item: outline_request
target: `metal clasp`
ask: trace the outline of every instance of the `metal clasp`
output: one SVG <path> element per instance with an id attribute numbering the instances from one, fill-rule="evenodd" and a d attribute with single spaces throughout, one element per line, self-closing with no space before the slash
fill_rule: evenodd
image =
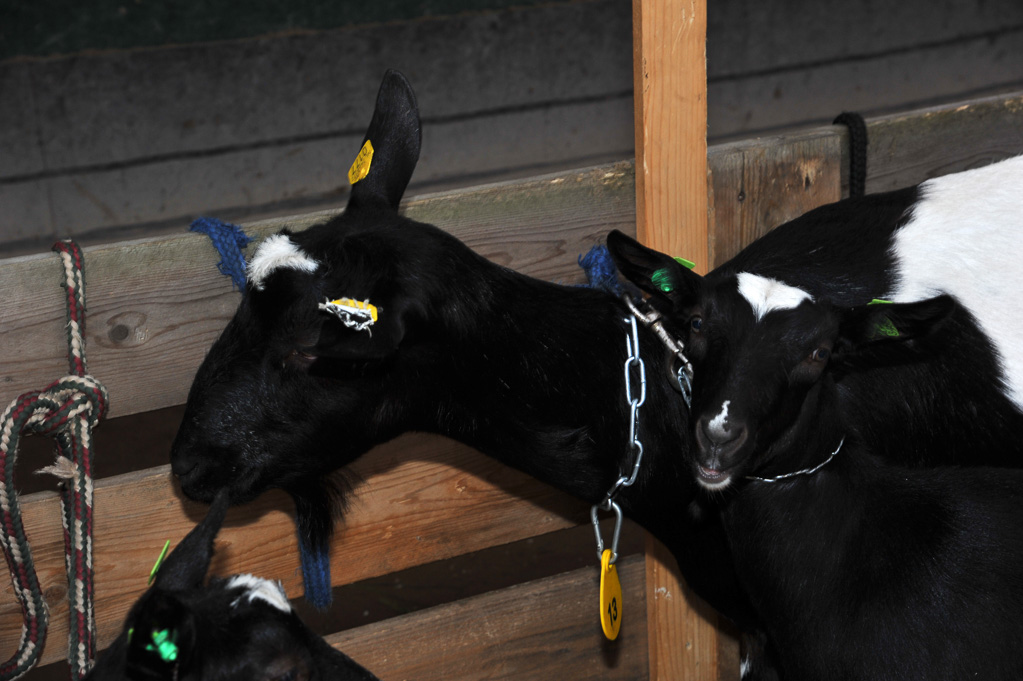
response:
<path id="1" fill-rule="evenodd" d="M 615 515 L 615 524 L 612 536 L 610 564 L 614 564 L 618 556 L 618 547 L 623 518 L 623 514 L 620 506 L 609 498 L 606 501 L 591 507 L 591 521 L 593 525 L 596 539 L 598 561 L 602 558 L 604 550 L 604 545 L 599 525 L 598 512 L 598 507 L 606 511 L 613 511 Z"/>

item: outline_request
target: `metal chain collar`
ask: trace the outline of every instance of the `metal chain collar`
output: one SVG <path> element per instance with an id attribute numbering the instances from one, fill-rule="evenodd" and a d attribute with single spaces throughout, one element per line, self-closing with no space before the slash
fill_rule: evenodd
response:
<path id="1" fill-rule="evenodd" d="M 630 316 L 622 320 L 627 324 L 626 341 L 627 358 L 624 364 L 625 397 L 630 409 L 628 446 L 634 462 L 629 476 L 622 475 L 614 483 L 601 502 L 592 506 L 590 514 L 596 538 L 598 561 L 603 554 L 604 544 L 599 527 L 598 510 L 611 511 L 615 516 L 615 524 L 612 539 L 610 564 L 614 564 L 618 556 L 617 552 L 623 517 L 621 507 L 614 499 L 621 490 L 635 484 L 643 457 L 643 447 L 638 434 L 639 409 L 646 401 L 646 378 L 645 363 L 640 355 L 637 319 L 652 329 L 673 354 L 682 361 L 676 377 L 688 408 L 691 400 L 692 365 L 683 353 L 683 344 L 668 333 L 662 326 L 659 313 L 653 310 L 645 313 L 641 312 L 629 297 L 625 295 L 624 299 L 631 312 Z M 634 393 L 633 370 L 639 382 L 638 395 Z"/>
<path id="2" fill-rule="evenodd" d="M 618 556 L 617 551 L 623 517 L 621 507 L 614 499 L 621 489 L 635 483 L 642 460 L 643 447 L 637 436 L 637 427 L 640 408 L 646 400 L 646 379 L 645 364 L 640 355 L 637 322 L 637 318 L 635 314 L 623 320 L 629 325 L 626 335 L 627 358 L 624 364 L 624 373 L 626 400 L 630 408 L 629 431 L 629 447 L 634 457 L 634 461 L 630 477 L 622 476 L 614 483 L 601 502 L 592 506 L 590 514 L 596 538 L 598 561 L 604 552 L 604 544 L 599 527 L 598 510 L 613 511 L 615 515 L 615 525 L 612 539 L 610 564 L 614 564 Z M 639 382 L 639 396 L 633 395 L 632 382 L 632 368 L 637 370 Z"/>
<path id="3" fill-rule="evenodd" d="M 771 478 L 754 476 L 750 475 L 745 477 L 748 479 L 761 482 L 771 483 L 783 481 L 801 475 L 811 475 L 815 473 L 833 460 L 839 452 L 844 444 L 845 438 L 844 435 L 836 449 L 823 461 L 815 466 L 792 472 L 776 476 Z"/>

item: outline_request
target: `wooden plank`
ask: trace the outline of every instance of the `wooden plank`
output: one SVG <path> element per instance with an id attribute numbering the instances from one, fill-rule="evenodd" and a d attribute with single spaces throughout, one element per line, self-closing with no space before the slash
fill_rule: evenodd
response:
<path id="1" fill-rule="evenodd" d="M 636 129 L 636 218 L 638 239 L 654 249 L 693 260 L 699 273 L 709 270 L 707 145 L 706 138 L 707 112 L 706 41 L 707 13 L 706 0 L 633 0 L 635 125 Z M 673 557 L 651 539 L 646 552 L 648 623 L 648 654 L 651 679 L 675 681 L 716 674 L 717 656 L 716 615 L 693 610 L 681 595 L 683 588 L 677 574 L 666 567 L 675 563 Z M 676 598 L 657 598 L 658 594 L 676 594 Z M 685 638 L 686 646 L 678 645 Z"/>
<path id="2" fill-rule="evenodd" d="M 866 189 L 868 193 L 886 191 L 916 184 L 930 178 L 981 166 L 1023 153 L 1023 91 L 1012 94 L 984 98 L 881 117 L 868 121 L 868 164 Z"/>
<path id="3" fill-rule="evenodd" d="M 829 127 L 787 137 L 749 140 L 710 148 L 709 157 L 713 215 L 709 249 L 713 266 L 722 264 L 745 246 L 777 226 L 823 204 L 839 200 L 841 196 L 841 178 L 843 162 L 843 136 Z"/>
<path id="4" fill-rule="evenodd" d="M 840 199 L 848 188 L 848 140 L 844 126 L 825 126 L 778 136 L 758 138 L 712 146 L 709 151 L 714 216 L 710 247 L 713 265 L 720 265 L 748 243 L 781 224 L 817 206 Z M 935 107 L 868 120 L 868 153 L 867 192 L 882 192 L 916 184 L 930 178 L 985 165 L 1023 152 L 1023 92 Z"/>
<path id="5" fill-rule="evenodd" d="M 357 489 L 355 502 L 332 546 L 331 563 L 337 586 L 588 522 L 588 507 L 518 472 L 442 437 L 404 436 L 369 453 L 350 468 L 364 482 Z M 128 609 L 145 589 L 148 573 L 165 539 L 175 545 L 201 518 L 206 508 L 183 499 L 166 466 L 155 469 L 98 481 L 95 494 L 96 615 L 100 647 L 108 645 L 118 631 Z M 292 598 L 302 593 L 291 501 L 280 492 L 270 492 L 253 503 L 231 510 L 218 542 L 212 573 L 221 574 L 250 572 L 281 581 Z M 63 573 L 63 542 L 57 494 L 46 491 L 23 498 L 23 515 L 39 576 L 51 613 L 50 639 L 42 663 L 62 659 L 67 630 L 66 578 Z M 0 572 L 0 650 L 14 650 L 20 633 L 21 615 L 5 565 Z"/>
<path id="6" fill-rule="evenodd" d="M 106 384 L 111 396 L 111 418 L 183 403 L 196 367 L 237 306 L 239 295 L 214 267 L 220 257 L 205 236 L 185 233 L 181 235 L 85 249 L 88 314 L 87 345 L 90 371 Z M 543 279 L 571 282 L 583 280 L 576 259 L 615 227 L 633 234 L 634 194 L 631 164 L 621 163 L 592 169 L 413 200 L 405 210 L 410 217 L 439 224 L 494 261 Z M 6 297 L 0 312 L 0 404 L 5 405 L 24 391 L 40 389 L 67 372 L 63 328 L 65 313 L 58 285 L 60 269 L 54 254 L 0 260 L 0 289 Z M 250 225 L 247 233 L 260 238 L 285 226 L 301 230 L 333 213 L 319 213 Z"/>
<path id="7" fill-rule="evenodd" d="M 720 79 L 710 78 L 708 93 L 711 141 L 757 136 L 800 127 L 828 125 L 842 111 L 856 111 L 871 117 L 959 100 L 1003 93 L 1023 86 L 1023 75 L 1018 66 L 1023 50 L 1023 26 L 1018 25 L 997 35 L 989 33 L 951 44 L 939 42 L 905 51 L 877 52 L 859 58 L 817 61 L 796 67 L 753 72 Z M 720 54 L 720 44 L 708 56 L 712 60 Z M 816 41 L 805 41 L 815 46 L 823 41 Z"/>
<path id="8" fill-rule="evenodd" d="M 670 679 L 674 681 L 704 681 L 717 678 L 734 679 L 739 677 L 738 651 L 732 636 L 718 630 L 718 614 L 688 588 L 678 571 L 674 557 L 658 540 L 647 534 L 645 557 L 648 644 L 650 655 L 651 679 Z"/>
<path id="9" fill-rule="evenodd" d="M 708 27 L 712 45 L 709 49 L 708 78 L 732 79 L 794 72 L 800 74 L 835 63 L 860 62 L 885 55 L 920 52 L 936 47 L 983 39 L 999 46 L 997 34 L 1015 31 L 1023 22 L 1023 5 L 1014 0 L 905 0 L 880 6 L 869 3 L 845 3 L 835 0 L 805 3 L 800 0 L 776 0 L 769 4 L 755 0 L 733 0 L 710 4 Z M 964 80 L 960 87 L 975 87 L 976 80 Z M 808 40 L 807 36 L 827 36 L 826 40 Z M 836 83 L 852 90 L 852 83 Z M 909 88 L 917 84 L 904 83 Z"/>
<path id="10" fill-rule="evenodd" d="M 602 637 L 598 620 L 598 570 L 596 566 L 516 586 L 329 636 L 327 640 L 378 675 L 383 681 L 460 679 L 466 681 L 485 680 L 561 679 L 623 681 L 649 678 L 643 642 L 646 634 L 643 558 L 629 555 L 618 562 L 625 606 L 622 629 L 617 641 L 609 642 Z"/>
<path id="11" fill-rule="evenodd" d="M 694 261 L 699 272 L 707 271 L 709 262 L 707 253 L 706 128 L 707 123 L 706 78 L 706 0 L 633 0 L 634 83 L 636 139 L 637 234 L 640 241 L 655 249 Z"/>

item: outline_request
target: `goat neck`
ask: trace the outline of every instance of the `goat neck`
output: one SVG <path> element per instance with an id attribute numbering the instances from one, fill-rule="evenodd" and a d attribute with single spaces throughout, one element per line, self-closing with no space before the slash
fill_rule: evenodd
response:
<path id="1" fill-rule="evenodd" d="M 623 302 L 604 292 L 545 283 L 493 266 L 489 287 L 472 295 L 473 314 L 464 314 L 465 298 L 428 333 L 432 347 L 410 354 L 408 370 L 424 371 L 424 356 L 433 356 L 429 375 L 445 375 L 445 381 L 415 381 L 408 402 L 427 409 L 433 420 L 420 422 L 418 427 L 456 439 L 589 503 L 599 502 L 621 475 L 630 473 L 633 461 L 628 442 L 630 412 L 623 385 L 629 312 Z M 664 543 L 673 554 L 691 587 L 730 619 L 746 624 L 753 622 L 727 562 L 728 550 L 714 510 L 702 504 L 689 471 L 690 436 L 685 426 L 688 415 L 683 397 L 658 377 L 669 370 L 666 348 L 653 331 L 638 325 L 640 355 L 646 364 L 647 395 L 637 432 L 645 453 L 635 484 L 621 490 L 617 498 L 625 513 Z"/>
<path id="2" fill-rule="evenodd" d="M 840 416 L 827 422 L 820 417 L 823 412 L 841 414 L 837 409 L 839 402 L 831 376 L 826 376 L 808 390 L 795 421 L 779 434 L 773 442 L 763 443 L 763 452 L 756 456 L 757 463 L 748 469 L 746 480 L 752 483 L 771 483 L 794 479 L 798 476 L 810 476 L 828 464 L 845 449 L 845 440 L 850 439 L 849 430 Z"/>
<path id="3" fill-rule="evenodd" d="M 625 396 L 624 375 L 629 312 L 623 303 L 605 292 L 548 284 L 493 266 L 490 285 L 473 295 L 471 314 L 449 314 L 442 333 L 429 333 L 436 374 L 446 380 L 413 384 L 411 403 L 431 407 L 436 421 L 420 425 L 468 444 L 551 485 L 590 502 L 599 501 L 619 475 L 630 472 L 632 462 L 628 445 L 629 409 Z M 686 450 L 683 433 L 686 415 L 684 401 L 662 381 L 648 381 L 646 413 L 658 416 L 644 420 L 642 435 L 648 448 L 638 482 L 640 490 L 657 468 L 674 467 Z M 663 370 L 665 350 L 653 333 L 640 327 L 640 350 L 650 375 Z M 421 367 L 422 353 L 416 352 L 408 360 Z"/>

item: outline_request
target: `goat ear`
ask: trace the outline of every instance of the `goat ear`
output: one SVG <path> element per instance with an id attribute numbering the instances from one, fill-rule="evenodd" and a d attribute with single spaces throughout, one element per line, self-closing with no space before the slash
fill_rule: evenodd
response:
<path id="1" fill-rule="evenodd" d="M 154 587 L 137 604 L 129 620 L 129 630 L 123 634 L 127 640 L 126 665 L 126 675 L 128 679 L 161 681 L 179 678 L 181 668 L 187 666 L 196 647 L 196 631 L 195 618 L 189 607 L 173 595 Z"/>
<path id="2" fill-rule="evenodd" d="M 396 70 L 387 70 L 379 90 L 374 112 L 358 156 L 349 173 L 352 190 L 348 205 L 349 210 L 365 205 L 385 205 L 396 211 L 419 158 L 421 143 L 420 119 L 415 94 L 405 77 Z"/>
<path id="3" fill-rule="evenodd" d="M 359 331 L 356 327 L 357 322 L 351 317 L 331 315 L 323 324 L 316 344 L 311 350 L 312 355 L 350 360 L 364 360 L 381 359 L 391 355 L 397 350 L 406 333 L 406 320 L 410 305 L 397 303 L 375 308 L 376 321 Z M 341 318 L 348 318 L 348 323 L 344 322 Z M 330 312 L 322 312 L 325 316 Z"/>
<path id="4" fill-rule="evenodd" d="M 955 307 L 954 299 L 945 295 L 910 303 L 878 303 L 850 308 L 842 312 L 837 350 L 841 353 L 853 354 L 870 349 L 879 349 L 884 345 L 899 345 L 904 351 L 917 348 L 916 342 L 936 332 L 951 316 Z"/>
<path id="5" fill-rule="evenodd" d="M 618 230 L 613 230 L 607 237 L 608 248 L 618 268 L 627 279 L 655 297 L 664 297 L 676 302 L 688 301 L 697 295 L 702 278 L 678 262 L 675 258 L 646 247 Z"/>
<path id="6" fill-rule="evenodd" d="M 198 586 L 203 583 L 212 557 L 214 541 L 223 523 L 229 503 L 229 494 L 225 488 L 215 497 L 205 518 L 185 536 L 160 567 L 155 580 L 155 587 L 169 591 L 182 590 Z"/>

